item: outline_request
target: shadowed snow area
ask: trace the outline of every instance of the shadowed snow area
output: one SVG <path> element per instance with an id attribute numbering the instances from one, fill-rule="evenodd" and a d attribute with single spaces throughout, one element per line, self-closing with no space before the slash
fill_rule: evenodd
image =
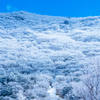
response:
<path id="1" fill-rule="evenodd" d="M 51 83 L 55 80 L 54 84 L 56 89 L 62 89 L 67 86 L 69 86 L 70 82 L 74 81 L 76 82 L 80 81 L 80 77 L 78 76 L 82 75 L 80 68 L 88 65 L 91 58 L 92 57 L 96 57 L 100 55 L 100 17 L 92 17 L 78 18 L 62 17 L 44 16 L 21 11 L 22 12 L 5 13 L 1 13 L 0 16 L 0 100 L 63 100 L 63 99 L 68 97 L 67 92 L 61 96 L 51 95 L 47 92 Z M 69 99 L 72 100 L 76 100 L 74 99 Z"/>

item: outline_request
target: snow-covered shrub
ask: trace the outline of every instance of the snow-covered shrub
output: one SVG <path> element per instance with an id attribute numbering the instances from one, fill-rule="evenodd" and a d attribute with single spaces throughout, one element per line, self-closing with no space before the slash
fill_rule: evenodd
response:
<path id="1" fill-rule="evenodd" d="M 34 90 L 36 94 L 38 97 L 42 97 L 43 98 L 47 96 L 47 91 L 45 89 L 41 88 L 36 88 L 38 89 Z"/>
<path id="2" fill-rule="evenodd" d="M 45 98 L 47 95 L 47 91 L 43 88 L 40 87 L 36 88 L 27 90 L 24 94 L 26 97 L 27 98 Z"/>
<path id="3" fill-rule="evenodd" d="M 68 85 L 70 86 L 66 86 L 61 89 L 56 89 L 56 95 L 59 95 L 59 97 L 65 100 L 78 100 L 80 99 L 73 94 L 73 90 L 72 86 Z"/>
<path id="4" fill-rule="evenodd" d="M 7 75 L 1 75 L 0 78 L 0 83 L 4 85 L 7 83 L 11 82 L 9 81 L 14 81 L 14 80 L 11 76 Z"/>
<path id="5" fill-rule="evenodd" d="M 62 90 L 63 88 L 64 87 L 65 87 L 67 83 L 66 82 L 66 76 L 62 75 L 57 75 L 55 78 L 54 88 L 55 86 L 56 88 L 56 90 Z"/>
<path id="6" fill-rule="evenodd" d="M 66 80 L 66 77 L 62 75 L 57 75 L 55 78 L 58 83 L 60 83 Z"/>
<path id="7" fill-rule="evenodd" d="M 39 74 L 41 75 L 37 75 L 36 78 L 37 78 L 37 82 L 48 82 L 49 85 L 51 81 L 52 83 L 53 78 L 52 77 L 45 74 Z"/>
<path id="8" fill-rule="evenodd" d="M 56 81 L 54 85 L 56 88 L 56 95 L 59 95 L 59 97 L 67 100 L 78 100 L 76 99 L 75 98 L 75 97 L 73 93 L 73 89 L 71 85 L 68 84 L 70 83 L 66 83 L 67 79 L 66 76 L 61 75 L 57 75 L 55 78 Z"/>
<path id="9" fill-rule="evenodd" d="M 33 68 L 30 66 L 28 66 L 24 64 L 25 65 L 21 65 L 19 69 L 18 69 L 21 74 L 30 74 L 35 72 L 34 68 Z"/>
<path id="10" fill-rule="evenodd" d="M 49 87 L 49 83 L 44 81 L 40 81 L 42 82 L 37 82 L 37 84 L 33 87 L 37 88 L 35 87 L 40 88 L 44 88 L 46 91 Z"/>
<path id="11" fill-rule="evenodd" d="M 65 19 L 64 24 L 69 24 L 69 22 L 70 21 L 66 20 Z"/>
<path id="12" fill-rule="evenodd" d="M 1 75 L 5 74 L 5 69 L 0 66 L 0 75 Z"/>
<path id="13" fill-rule="evenodd" d="M 59 95 L 63 98 L 64 98 L 68 99 L 72 97 L 72 87 L 69 86 L 68 88 L 67 86 L 63 88 L 61 94 Z"/>
<path id="14" fill-rule="evenodd" d="M 15 100 L 12 98 L 7 96 L 5 97 L 1 96 L 3 97 L 0 97 L 0 100 Z"/>
<path id="15" fill-rule="evenodd" d="M 24 90 L 22 86 L 21 87 L 21 82 L 24 81 L 25 82 L 23 78 L 22 76 L 21 78 L 21 74 L 19 78 L 18 74 L 19 76 L 19 73 L 15 72 L 17 73 L 13 72 L 11 73 L 7 73 L 3 75 L 0 76 L 0 96 L 6 97 L 7 96 L 11 97 L 13 99 L 17 98 L 17 95 L 16 95 L 19 91 L 20 90 Z M 6 100 L 5 98 L 4 100 Z M 8 98 L 7 100 L 9 100 Z M 19 84 L 18 85 L 18 83 L 19 83 Z"/>
<path id="16" fill-rule="evenodd" d="M 10 82 L 8 83 L 9 87 L 12 87 L 13 94 L 14 92 L 15 94 L 19 92 L 19 91 L 24 89 L 23 86 L 22 87 L 19 83 L 15 82 Z"/>
<path id="17" fill-rule="evenodd" d="M 13 94 L 12 89 L 13 88 L 6 86 L 8 87 L 4 87 L 3 85 L 3 87 L 0 91 L 0 96 L 9 96 Z"/>
<path id="18" fill-rule="evenodd" d="M 24 91 L 25 89 L 24 94 L 26 96 L 27 100 L 28 98 L 31 99 L 33 98 L 39 100 L 36 98 L 46 98 L 48 94 L 47 95 L 47 91 L 50 85 L 51 80 L 52 82 L 52 77 L 49 76 L 45 74 L 46 75 L 42 74 L 38 75 L 35 76 L 31 74 L 32 75 L 28 75 L 28 77 L 27 75 L 28 81 L 27 83 L 23 83 Z M 33 82 L 33 85 L 32 82 L 33 81 L 35 80 L 35 83 Z"/>

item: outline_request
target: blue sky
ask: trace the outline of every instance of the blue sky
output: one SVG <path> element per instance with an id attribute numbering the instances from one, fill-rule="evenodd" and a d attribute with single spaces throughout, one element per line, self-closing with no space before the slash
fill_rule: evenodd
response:
<path id="1" fill-rule="evenodd" d="M 0 12 L 6 12 L 21 11 L 25 11 L 33 13 L 45 15 L 57 16 L 61 16 L 68 17 L 66 16 L 73 17 L 78 17 L 93 16 L 99 16 L 100 14 L 100 0 L 0 0 Z"/>

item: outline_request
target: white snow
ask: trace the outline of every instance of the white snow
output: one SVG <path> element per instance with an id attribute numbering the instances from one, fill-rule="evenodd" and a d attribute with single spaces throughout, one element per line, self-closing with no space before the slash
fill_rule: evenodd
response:
<path id="1" fill-rule="evenodd" d="M 52 89 L 51 86 L 50 86 L 47 92 L 52 96 L 55 96 L 56 94 L 56 89 L 53 87 Z"/>

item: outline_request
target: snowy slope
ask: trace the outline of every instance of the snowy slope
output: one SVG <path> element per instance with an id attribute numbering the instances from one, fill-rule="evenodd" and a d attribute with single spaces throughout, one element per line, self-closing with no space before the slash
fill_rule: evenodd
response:
<path id="1" fill-rule="evenodd" d="M 22 91 L 23 98 L 29 98 L 33 100 L 34 99 L 38 100 L 38 96 L 40 98 L 45 98 L 40 100 L 49 100 L 50 96 L 48 96 L 47 91 L 49 87 L 50 82 L 52 82 L 55 78 L 55 83 L 57 87 L 61 86 L 61 88 L 65 86 L 67 82 L 74 81 L 78 81 L 78 76 L 77 78 L 76 72 L 81 73 L 79 68 L 88 65 L 89 61 L 92 57 L 96 57 L 100 55 L 100 17 L 93 17 L 79 18 L 59 17 L 47 16 L 39 15 L 21 11 L 22 12 L 5 13 L 1 13 L 0 16 L 0 89 L 0 96 L 3 98 L 7 98 L 7 97 L 13 100 L 18 99 L 18 95 L 19 91 Z M 17 87 L 18 85 L 18 87 L 15 92 L 15 88 Z M 4 93 L 5 90 L 7 94 L 2 94 Z M 59 82 L 60 79 L 62 83 Z M 8 88 L 9 91 L 7 91 Z M 10 91 L 9 89 L 10 86 Z"/>

